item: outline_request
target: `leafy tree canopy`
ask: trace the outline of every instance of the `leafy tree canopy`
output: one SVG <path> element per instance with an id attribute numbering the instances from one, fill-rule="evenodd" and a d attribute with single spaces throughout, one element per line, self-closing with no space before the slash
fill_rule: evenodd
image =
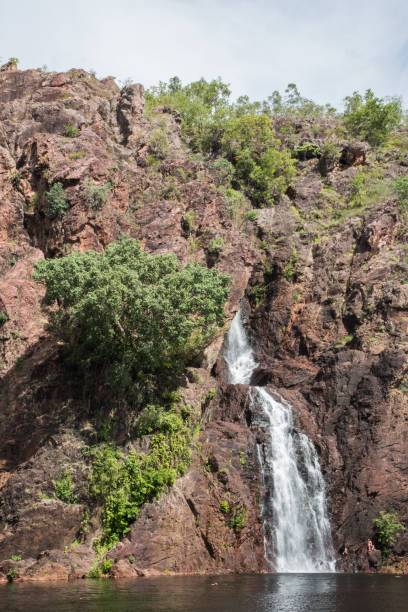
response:
<path id="1" fill-rule="evenodd" d="M 196 265 L 187 265 L 181 268 L 177 259 L 173 254 L 153 256 L 143 251 L 138 240 L 123 238 L 107 246 L 103 254 L 92 251 L 72 254 L 63 258 L 37 262 L 34 277 L 46 284 L 48 302 L 58 306 L 52 308 L 50 314 L 51 328 L 58 339 L 68 347 L 72 358 L 84 369 L 91 367 L 106 371 L 115 387 L 129 388 L 134 382 L 148 376 L 181 369 L 194 360 L 211 340 L 219 327 L 224 324 L 224 306 L 229 294 L 230 276 Z"/>
<path id="2" fill-rule="evenodd" d="M 387 99 L 376 97 L 371 89 L 368 89 L 363 96 L 358 92 L 354 92 L 352 95 L 345 98 L 345 102 L 344 121 L 346 126 L 354 136 L 367 140 L 372 145 L 377 146 L 384 143 L 395 127 L 400 124 L 402 117 L 402 107 L 400 98 L 394 97 Z"/>
<path id="3" fill-rule="evenodd" d="M 235 186 L 244 190 L 255 206 L 260 206 L 270 205 L 287 189 L 295 175 L 294 161 L 288 150 L 282 150 L 280 141 L 276 139 L 270 118 L 265 114 L 256 114 L 231 117 L 224 125 L 224 132 L 221 138 L 221 149 L 224 155 L 234 164 L 236 176 Z"/>
<path id="4" fill-rule="evenodd" d="M 321 105 L 317 104 L 313 100 L 303 97 L 295 83 L 289 83 L 283 95 L 277 89 L 271 94 L 263 104 L 263 112 L 267 112 L 270 115 L 279 115 L 307 117 L 323 115 L 323 114 L 334 115 L 337 110 L 329 104 Z"/>
<path id="5" fill-rule="evenodd" d="M 294 175 L 294 163 L 289 152 L 283 150 L 280 141 L 276 138 L 271 118 L 275 111 L 270 103 L 250 102 L 249 97 L 243 96 L 234 103 L 230 101 L 231 92 L 228 85 L 218 79 L 208 82 L 203 78 L 184 87 L 178 77 L 174 77 L 167 83 L 161 83 L 147 92 L 146 97 L 148 109 L 162 104 L 171 105 L 180 112 L 182 120 L 182 133 L 194 150 L 204 153 L 213 158 L 225 158 L 234 165 L 229 175 L 235 174 L 234 187 L 243 190 L 256 206 L 270 205 L 277 197 L 287 189 Z M 299 98 L 298 89 L 293 85 Z"/>
<path id="6" fill-rule="evenodd" d="M 146 92 L 146 103 L 148 108 L 160 105 L 172 105 L 180 112 L 182 120 L 182 130 L 184 135 L 195 149 L 199 151 L 206 151 L 211 148 L 211 140 L 219 122 L 229 114 L 230 106 L 229 99 L 231 92 L 228 85 L 222 82 L 220 78 L 207 82 L 204 78 L 184 86 L 178 77 L 172 77 L 168 83 L 160 82 L 158 86 L 153 87 Z"/>

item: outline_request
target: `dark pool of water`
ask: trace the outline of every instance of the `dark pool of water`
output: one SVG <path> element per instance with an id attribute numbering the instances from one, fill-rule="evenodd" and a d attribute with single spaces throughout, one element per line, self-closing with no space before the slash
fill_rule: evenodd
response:
<path id="1" fill-rule="evenodd" d="M 83 581 L 39 584 L 19 583 L 0 585 L 0 610 L 10 612 L 86 612 L 216 612 L 397 612 L 408 612 L 408 576 L 399 578 L 389 575 L 299 574 L 274 574 L 276 575 L 197 577 L 165 577 L 156 579 Z"/>

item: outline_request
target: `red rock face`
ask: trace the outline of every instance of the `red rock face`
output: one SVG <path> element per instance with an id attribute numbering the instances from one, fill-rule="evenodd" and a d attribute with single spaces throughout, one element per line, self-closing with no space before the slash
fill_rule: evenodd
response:
<path id="1" fill-rule="evenodd" d="M 111 77 L 100 81 L 81 69 L 58 74 L 10 69 L 0 71 L 0 312 L 3 316 L 0 331 L 0 556 L 0 580 L 18 563 L 20 579 L 82 577 L 96 558 L 91 543 L 102 532 L 100 508 L 90 517 L 86 534 L 81 526 L 87 502 L 88 463 L 81 449 L 103 440 L 103 426 L 112 416 L 112 399 L 104 388 L 89 398 L 62 368 L 58 348 L 48 334 L 42 307 L 44 289 L 31 278 L 35 260 L 91 249 L 99 251 L 124 233 L 138 239 L 150 253 L 174 252 L 180 261 L 207 264 L 232 275 L 232 291 L 226 310 L 230 319 L 245 294 L 259 367 L 251 383 L 272 386 L 293 404 L 297 427 L 309 435 L 319 451 L 326 481 L 334 543 L 343 570 L 379 571 L 378 552 L 369 550 L 366 542 L 373 537 L 373 520 L 381 510 L 396 510 L 400 521 L 408 525 L 406 448 L 408 407 L 406 373 L 408 286 L 406 222 L 394 199 L 380 196 L 357 215 L 347 205 L 358 164 L 375 167 L 374 153 L 361 143 L 337 143 L 337 157 L 299 160 L 296 183 L 275 207 L 261 210 L 255 225 L 235 222 L 205 163 L 195 161 L 181 140 L 179 113 L 162 106 L 150 117 L 144 113 L 143 86 L 131 84 L 120 91 Z M 255 450 L 264 435 L 254 427 L 244 387 L 223 384 L 220 353 L 223 334 L 207 349 L 203 368 L 181 382 L 185 402 L 204 418 L 192 466 L 170 491 L 146 506 L 122 542 L 110 552 L 112 577 L 194 572 L 265 572 L 262 525 L 259 513 L 260 479 Z M 320 146 L 334 120 L 297 122 L 293 138 Z M 59 181 L 70 205 L 65 214 L 50 218 L 46 194 Z M 69 505 L 55 498 L 55 483 L 67 469 L 73 472 L 76 502 Z M 115 414 L 116 441 L 127 447 L 133 415 L 120 406 Z M 83 195 L 88 184 L 108 187 L 104 205 L 93 208 Z M 391 153 L 387 160 L 379 160 L 386 181 L 403 175 L 404 167 Z M 152 134 L 159 129 L 166 133 L 166 150 L 155 152 Z M 231 513 L 245 509 L 246 515 L 242 529 L 232 528 Z M 408 535 L 400 536 L 394 553 L 408 554 Z M 217 237 L 225 242 L 216 256 L 208 246 Z M 283 141 L 288 137 L 278 120 L 275 126 Z M 218 394 L 210 401 L 201 402 L 214 387 Z M 11 555 L 22 555 L 22 561 L 11 562 Z"/>
<path id="2" fill-rule="evenodd" d="M 162 573 L 249 573 L 266 571 L 262 526 L 258 508 L 260 482 L 257 464 L 255 435 L 248 427 L 243 416 L 247 404 L 246 387 L 238 388 L 228 385 L 220 390 L 219 406 L 213 414 L 214 420 L 208 424 L 201 436 L 201 451 L 186 475 L 177 481 L 171 492 L 153 503 L 145 506 L 140 517 L 134 524 L 129 534 L 108 556 L 114 560 L 113 572 L 116 577 L 126 577 L 134 572 L 133 564 L 144 573 L 149 574 L 152 570 Z M 245 509 L 246 516 L 242 529 L 234 530 L 231 521 L 232 513 Z"/>
<path id="3" fill-rule="evenodd" d="M 251 324 L 257 341 L 257 359 L 260 365 L 253 378 L 253 384 L 270 384 L 292 403 L 300 429 L 306 431 L 319 449 L 327 487 L 335 549 L 339 551 L 338 568 L 350 571 L 375 571 L 379 569 L 378 557 L 368 556 L 367 541 L 374 537 L 373 519 L 383 510 L 395 510 L 401 522 L 407 525 L 408 517 L 405 500 L 408 487 L 404 449 L 408 432 L 406 417 L 408 405 L 404 380 L 407 366 L 407 315 L 406 266 L 403 262 L 406 249 L 406 222 L 393 200 L 377 201 L 362 219 L 351 216 L 347 222 L 334 225 L 313 245 L 296 233 L 296 221 L 287 221 L 288 234 L 280 244 L 268 253 L 268 266 L 273 272 L 273 278 L 267 278 L 261 303 L 252 310 Z M 300 213 L 305 228 L 317 230 L 316 222 L 311 220 L 311 207 L 314 217 L 320 189 L 311 162 L 307 162 L 292 204 Z M 259 221 L 266 240 L 274 241 L 280 235 L 285 221 L 274 222 L 280 213 L 279 209 L 263 211 Z M 330 183 L 346 195 L 345 170 L 338 169 L 331 174 Z M 295 246 L 297 255 L 293 280 L 285 279 L 285 268 Z M 401 532 L 394 552 L 404 555 L 408 552 L 408 537 Z M 391 161 L 384 169 L 386 177 L 395 177 L 402 169 Z M 250 283 L 255 287 L 265 281 L 262 271 L 255 273 Z M 308 185 L 307 197 L 303 196 L 303 185 Z"/>
<path id="4" fill-rule="evenodd" d="M 181 263 L 192 262 L 206 263 L 232 275 L 233 286 L 227 312 L 230 317 L 239 305 L 258 255 L 253 246 L 254 236 L 250 222 L 240 228 L 229 217 L 225 201 L 203 165 L 192 160 L 181 141 L 179 115 L 167 107 L 160 108 L 152 120 L 143 115 L 144 98 L 142 85 L 126 86 L 121 92 L 110 78 L 99 81 L 83 70 L 52 75 L 35 71 L 2 71 L 0 78 L 0 310 L 8 319 L 1 325 L 0 462 L 1 475 L 0 560 L 20 554 L 19 579 L 64 578 L 84 575 L 95 558 L 91 540 L 101 532 L 100 516 L 95 516 L 88 535 L 82 536 L 84 552 L 79 562 L 77 550 L 70 547 L 80 533 L 86 500 L 80 492 L 78 504 L 66 504 L 55 498 L 54 485 L 66 468 L 73 471 L 78 490 L 86 491 L 88 467 L 79 449 L 96 435 L 86 417 L 93 400 L 74 399 L 68 378 L 61 370 L 57 347 L 48 336 L 42 306 L 44 288 L 32 279 L 33 264 L 39 259 L 92 249 L 99 251 L 123 233 L 139 239 L 145 249 L 153 253 L 175 252 Z M 218 458 L 219 471 L 202 464 L 197 456 L 191 470 L 169 494 L 147 508 L 130 535 L 139 544 L 128 544 L 137 561 L 134 567 L 118 552 L 112 572 L 117 575 L 170 571 L 259 571 L 263 569 L 263 542 L 256 503 L 257 485 L 253 437 L 245 422 L 210 424 L 203 434 L 202 445 L 206 453 Z M 221 497 L 228 494 L 233 508 L 246 505 L 249 520 L 239 534 L 228 526 L 229 516 L 220 512 Z M 69 205 L 65 215 L 49 218 L 46 194 L 53 184 L 63 184 Z M 104 205 L 94 210 L 84 198 L 84 187 L 90 181 L 97 186 L 110 185 Z M 204 370 L 202 383 L 187 387 L 190 405 L 200 405 L 202 395 L 217 384 Z M 167 133 L 168 149 L 163 156 L 152 158 L 151 133 L 159 128 Z M 205 353 L 208 369 L 216 362 L 222 336 Z M 125 442 L 131 415 L 122 413 L 117 440 Z M 226 245 L 217 256 L 209 255 L 208 244 L 218 236 Z M 168 548 L 175 549 L 170 560 L 157 566 L 156 562 Z M 154 541 L 147 535 L 159 518 L 162 528 Z M 248 453 L 255 476 L 238 461 Z M 178 525 L 171 538 L 168 542 L 169 525 Z M 5 578 L 11 561 L 0 567 Z M 216 448 L 219 435 L 225 440 L 222 449 Z M 174 506 L 174 496 L 184 500 L 180 507 Z M 184 560 L 187 535 L 189 563 Z"/>

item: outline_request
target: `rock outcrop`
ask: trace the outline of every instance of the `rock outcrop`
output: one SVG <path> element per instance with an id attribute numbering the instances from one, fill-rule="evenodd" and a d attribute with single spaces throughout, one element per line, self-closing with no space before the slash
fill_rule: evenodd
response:
<path id="1" fill-rule="evenodd" d="M 263 211 L 257 222 L 267 243 L 274 247 L 267 249 L 269 277 L 261 269 L 252 276 L 250 295 L 253 301 L 262 286 L 262 299 L 253 310 L 251 320 L 260 367 L 254 374 L 253 384 L 270 384 L 292 403 L 301 429 L 306 430 L 320 451 L 328 492 L 335 549 L 343 552 L 339 557 L 339 567 L 349 571 L 378 569 L 379 563 L 367 557 L 367 542 L 373 535 L 373 521 L 381 510 L 394 510 L 406 525 L 408 518 L 405 499 L 408 486 L 404 448 L 407 435 L 407 416 L 408 399 L 406 394 L 408 301 L 406 252 L 407 248 L 406 219 L 390 196 L 372 203 L 361 219 L 349 212 L 346 219 L 329 224 L 319 221 L 322 187 L 314 168 L 315 162 L 305 162 L 302 174 L 295 186 L 291 209 L 296 211 L 297 220 L 290 216 L 286 222 L 280 208 Z M 329 175 L 329 186 L 345 199 L 349 187 L 344 177 L 352 171 L 340 167 Z M 402 174 L 398 162 L 392 161 L 382 166 L 384 176 L 391 179 Z M 395 552 L 406 555 L 408 543 L 407 534 L 401 533 Z M 288 275 L 288 263 L 294 266 Z M 308 236 L 301 235 L 306 228 Z"/>
<path id="2" fill-rule="evenodd" d="M 111 77 L 100 81 L 82 69 L 54 75 L 31 70 L 25 72 L 6 70 L 0 75 L 0 205 L 1 223 L 0 261 L 1 363 L 0 428 L 1 506 L 0 559 L 23 557 L 18 567 L 20 579 L 39 579 L 48 572 L 50 578 L 86 574 L 95 557 L 91 541 L 101 533 L 100 516 L 93 517 L 85 535 L 82 524 L 86 507 L 88 466 L 80 448 L 99 439 L 98 423 L 109 417 L 109 397 L 83 401 L 62 368 L 58 349 L 48 335 L 42 305 L 43 287 L 32 279 L 33 263 L 44 257 L 56 257 L 78 250 L 100 250 L 124 233 L 140 240 L 144 248 L 152 253 L 174 252 L 182 263 L 192 262 L 209 263 L 232 275 L 233 285 L 228 310 L 231 317 L 243 295 L 258 255 L 253 243 L 255 239 L 251 222 L 240 228 L 230 219 L 224 199 L 201 162 L 194 161 L 181 141 L 179 116 L 169 108 L 160 107 L 150 120 L 143 115 L 143 86 L 131 84 L 120 91 Z M 178 534 L 180 548 L 173 556 L 173 561 L 158 566 L 160 570 L 177 567 L 177 571 L 257 571 L 263 568 L 262 543 L 259 519 L 253 501 L 257 488 L 255 460 L 252 454 L 253 473 L 237 471 L 229 489 L 198 461 L 171 494 L 185 486 L 186 510 L 192 537 L 190 566 L 183 562 L 182 534 Z M 214 442 L 207 442 L 207 429 L 203 433 L 203 448 L 215 449 L 215 436 L 222 435 L 227 439 L 223 462 L 227 465 L 234 446 L 237 458 L 254 444 L 245 421 L 233 426 L 208 424 L 208 434 Z M 233 509 L 242 495 L 252 523 L 240 535 L 228 527 L 228 516 L 223 516 L 218 505 L 222 494 L 230 496 Z M 54 183 L 62 183 L 70 206 L 63 216 L 49 216 L 46 193 Z M 74 476 L 77 503 L 67 504 L 55 498 L 55 483 L 67 469 Z M 106 203 L 96 211 L 87 203 L 82 192 L 85 184 L 108 186 Z M 149 556 L 137 563 L 147 571 L 166 544 L 167 526 Z M 216 381 L 206 382 L 196 385 L 191 400 L 201 411 L 201 398 Z M 116 442 L 123 444 L 127 438 L 130 415 L 122 413 Z M 222 342 L 222 336 L 206 352 L 207 368 L 212 368 Z M 208 245 L 216 237 L 226 245 L 215 256 L 209 254 Z M 151 136 L 159 131 L 165 134 L 166 146 L 160 152 Z M 149 529 L 155 520 L 141 518 L 136 529 Z M 77 539 L 81 533 L 84 550 L 79 564 Z M 200 485 L 208 488 L 208 499 L 200 494 Z M 211 535 L 213 514 L 219 524 Z M 216 540 L 221 529 L 224 547 Z M 198 516 L 203 516 L 201 529 L 197 528 Z M 145 513 L 157 512 L 155 503 Z M 12 560 L 0 570 L 5 575 Z M 192 386 L 186 378 L 187 394 Z M 166 504 L 166 496 L 156 504 Z"/>
<path id="3" fill-rule="evenodd" d="M 65 579 L 84 576 L 96 561 L 92 544 L 102 533 L 100 508 L 87 516 L 89 463 L 83 449 L 106 439 L 105 423 L 115 422 L 115 442 L 129 451 L 132 415 L 120 406 L 112 417 L 112 397 L 102 388 L 90 399 L 65 369 L 57 345 L 47 331 L 43 307 L 44 288 L 31 278 L 35 261 L 90 249 L 99 251 L 124 233 L 138 239 L 149 253 L 175 252 L 181 263 L 198 262 L 232 275 L 232 291 L 226 310 L 230 320 L 245 296 L 258 365 L 251 383 L 270 386 L 292 403 L 298 428 L 307 433 L 318 449 L 325 478 L 338 567 L 347 571 L 380 571 L 380 553 L 366 545 L 373 536 L 373 520 L 381 510 L 396 510 L 400 521 L 408 526 L 406 441 L 408 434 L 408 244 L 406 218 L 389 192 L 378 192 L 370 201 L 358 202 L 351 184 L 362 167 L 382 174 L 383 183 L 407 172 L 399 150 L 380 157 L 364 143 L 340 141 L 335 135 L 333 119 L 295 120 L 290 146 L 287 125 L 276 119 L 276 132 L 289 147 L 311 143 L 307 153 L 299 155 L 295 183 L 274 207 L 261 209 L 254 223 L 242 214 L 238 224 L 206 164 L 190 153 L 183 142 L 178 111 L 164 105 L 145 114 L 143 85 L 128 85 L 120 91 L 112 77 L 100 80 L 80 69 L 54 75 L 34 70 L 18 71 L 15 63 L 0 70 L 0 486 L 0 580 L 11 573 L 22 580 Z M 171 490 L 141 509 L 140 515 L 122 541 L 107 554 L 112 577 L 178 573 L 267 572 L 263 554 L 263 537 L 260 513 L 260 477 L 256 450 L 264 435 L 255 425 L 244 386 L 230 386 L 223 381 L 222 334 L 206 352 L 205 362 L 180 382 L 186 402 L 201 416 L 201 432 L 195 446 L 192 464 Z M 64 215 L 50 215 L 46 193 L 58 182 L 63 186 L 69 205 Z M 76 486 L 70 504 L 55 497 L 55 483 L 69 470 Z M 104 188 L 104 205 L 92 206 L 84 193 L 95 186 Z M 408 531 L 399 538 L 393 552 L 403 560 L 408 553 Z M 317 153 L 330 132 L 333 147 Z M 214 252 L 209 243 L 217 238 L 221 247 Z"/>

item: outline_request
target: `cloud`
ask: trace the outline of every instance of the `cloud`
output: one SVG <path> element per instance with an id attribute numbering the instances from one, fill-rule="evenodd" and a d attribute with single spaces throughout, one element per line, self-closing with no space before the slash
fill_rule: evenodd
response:
<path id="1" fill-rule="evenodd" d="M 402 94 L 408 101 L 408 39 L 406 33 L 408 5 L 404 0 L 333 0 L 329 3 L 317 0 L 307 3 L 297 0 L 132 0 L 97 0 L 62 2 L 46 0 L 21 0 L 2 8 L 2 36 L 0 52 L 4 60 L 11 56 L 19 57 L 23 68 L 48 65 L 49 69 L 58 71 L 76 67 L 96 70 L 99 76 L 114 75 L 122 80 L 129 78 L 149 86 L 177 74 L 186 82 L 203 77 L 210 79 L 220 75 L 226 81 L 231 83 L 234 95 L 248 94 L 253 98 L 265 98 L 275 89 L 283 90 L 288 82 L 296 82 L 303 94 L 320 102 L 330 102 L 339 105 L 343 97 L 355 90 L 363 91 L 370 86 L 379 96 Z"/>

